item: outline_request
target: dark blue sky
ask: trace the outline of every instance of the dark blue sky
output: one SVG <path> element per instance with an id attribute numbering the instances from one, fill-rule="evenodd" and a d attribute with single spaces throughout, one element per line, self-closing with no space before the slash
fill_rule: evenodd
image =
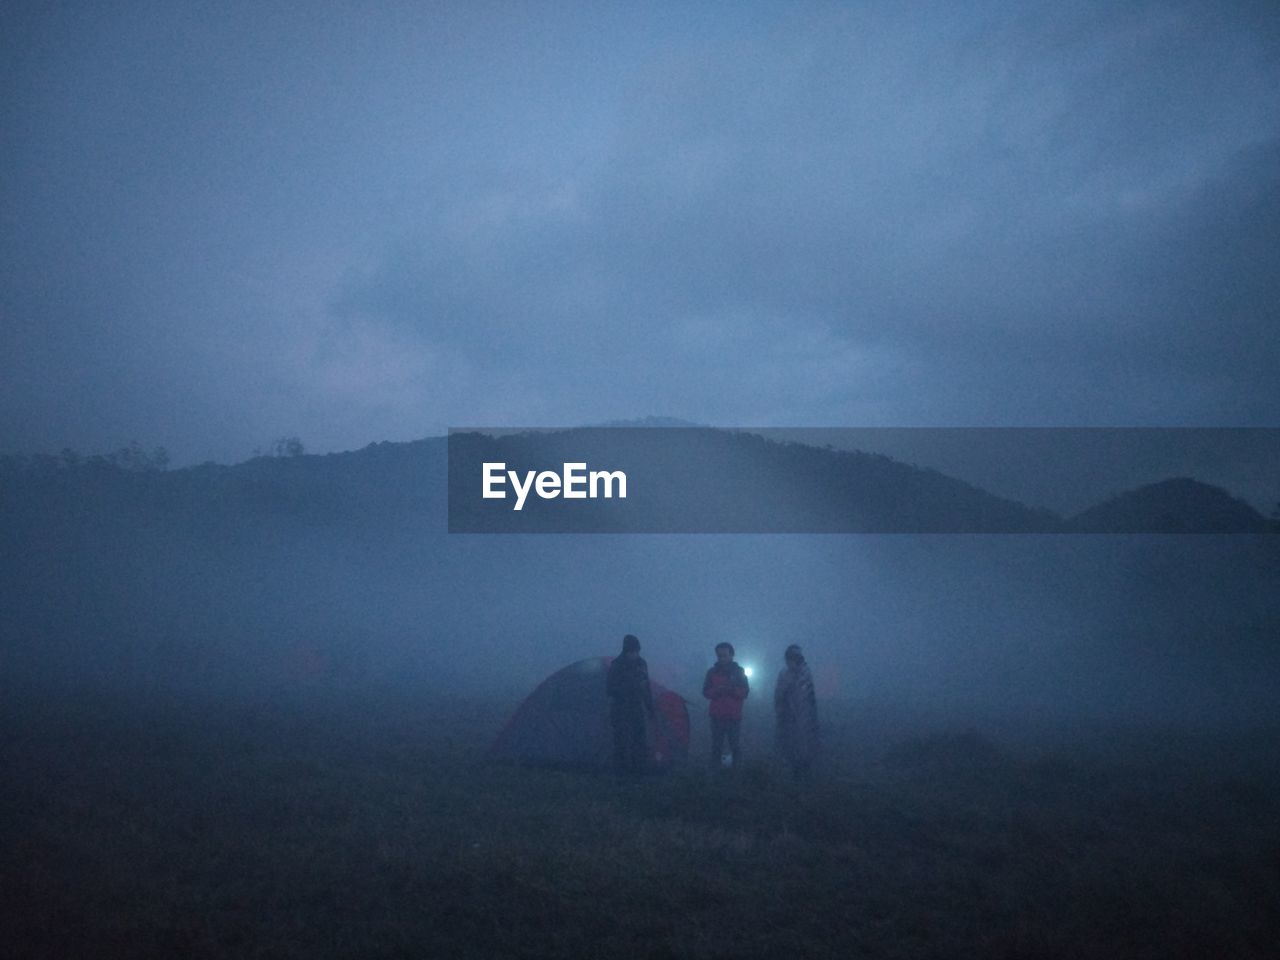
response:
<path id="1" fill-rule="evenodd" d="M 449 425 L 568 424 L 659 414 L 724 425 L 1121 425 L 1274 426 L 1280 424 L 1280 8 L 1268 3 L 682 4 L 171 3 L 17 4 L 0 12 L 0 322 L 0 451 L 110 450 L 135 439 L 168 447 L 178 463 L 239 460 L 282 435 L 297 435 L 315 452 L 440 433 Z"/>

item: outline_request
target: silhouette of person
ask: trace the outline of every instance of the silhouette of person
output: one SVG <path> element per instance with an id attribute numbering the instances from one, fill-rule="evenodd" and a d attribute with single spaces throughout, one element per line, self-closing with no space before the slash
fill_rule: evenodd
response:
<path id="1" fill-rule="evenodd" d="M 638 774 L 644 770 L 646 761 L 646 717 L 654 718 L 654 704 L 646 661 L 639 656 L 640 642 L 636 636 L 628 634 L 623 638 L 622 653 L 611 662 L 607 676 L 607 692 L 610 699 L 610 720 L 613 732 L 614 766 L 619 773 Z"/>

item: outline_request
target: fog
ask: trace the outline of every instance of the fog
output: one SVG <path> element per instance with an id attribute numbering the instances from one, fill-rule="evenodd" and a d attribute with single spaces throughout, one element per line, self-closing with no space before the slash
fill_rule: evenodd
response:
<path id="1" fill-rule="evenodd" d="M 1275 941 L 1276 767 L 1280 538 L 1273 533 L 1152 535 L 1082 534 L 463 534 L 446 532 L 444 437 L 332 456 L 288 456 L 170 471 L 64 458 L 5 464 L 0 476 L 0 780 L 0 842 L 13 855 L 0 876 L 0 922 L 19 955 L 242 957 L 249 950 L 281 956 L 636 956 L 637 944 L 670 942 L 672 956 L 737 957 L 845 956 L 854 944 L 883 957 L 996 955 L 1125 957 L 1138 929 L 1151 955 L 1266 956 Z M 652 680 L 687 699 L 688 715 L 665 696 L 648 769 L 606 772 L 609 729 L 598 659 L 576 684 L 539 684 L 568 664 L 618 653 L 624 633 L 639 635 Z M 789 643 L 802 644 L 813 676 L 821 748 L 810 771 L 787 771 L 775 749 L 774 681 Z M 701 681 L 721 640 L 754 672 L 732 765 L 714 756 Z M 591 751 L 577 762 L 578 733 Z"/>
<path id="2" fill-rule="evenodd" d="M 1275 642 L 1277 543 L 1272 535 L 1106 536 L 1074 535 L 465 535 L 444 533 L 442 440 L 415 445 L 384 445 L 340 457 L 266 458 L 241 465 L 152 474 L 82 468 L 10 482 L 3 545 L 3 663 L 7 686 L 94 686 L 249 696 L 336 695 L 400 688 L 446 698 L 479 697 L 514 705 L 544 677 L 576 659 L 617 653 L 624 632 L 640 636 L 653 677 L 695 702 L 716 642 L 731 641 L 766 693 L 791 642 L 805 646 L 822 698 L 830 702 L 891 703 L 981 717 L 1057 722 L 1110 718 L 1209 726 L 1275 722 L 1272 689 L 1280 668 Z"/>

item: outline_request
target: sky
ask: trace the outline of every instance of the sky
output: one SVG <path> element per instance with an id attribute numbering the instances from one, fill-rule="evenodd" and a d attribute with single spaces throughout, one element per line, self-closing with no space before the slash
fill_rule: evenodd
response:
<path id="1" fill-rule="evenodd" d="M 237 462 L 289 435 L 316 453 L 441 434 L 450 426 L 568 425 L 656 415 L 729 426 L 1280 426 L 1280 6 L 1246 2 L 717 4 L 13 2 L 0 15 L 0 452 L 108 451 L 133 441 L 167 447 L 174 463 Z"/>

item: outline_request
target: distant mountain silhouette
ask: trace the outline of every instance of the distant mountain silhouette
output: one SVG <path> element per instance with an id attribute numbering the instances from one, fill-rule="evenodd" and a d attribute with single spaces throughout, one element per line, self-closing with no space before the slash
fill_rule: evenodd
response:
<path id="1" fill-rule="evenodd" d="M 1259 533 L 1267 531 L 1269 526 L 1265 518 L 1251 506 L 1220 488 L 1190 478 L 1180 477 L 1149 484 L 1121 494 L 1080 513 L 1067 521 L 1067 528 L 1074 532 L 1097 533 Z"/>
<path id="2" fill-rule="evenodd" d="M 360 450 L 334 454 L 255 458 L 234 466 L 209 464 L 178 470 L 126 470 L 100 458 L 72 461 L 56 457 L 0 458 L 0 493 L 9 499 L 10 512 L 92 517 L 106 509 L 128 514 L 177 513 L 202 526 L 237 516 L 278 516 L 318 524 L 378 526 L 410 519 L 443 529 L 448 500 L 448 471 L 460 472 L 479 494 L 480 461 L 547 466 L 570 460 L 627 471 L 632 484 L 627 501 L 542 501 L 525 513 L 524 531 L 766 532 L 1263 533 L 1271 526 L 1257 510 L 1224 490 L 1189 478 L 1169 479 L 1120 494 L 1065 520 L 1053 512 L 1006 499 L 934 470 L 907 464 L 883 455 L 773 440 L 758 434 L 701 426 L 666 417 L 615 422 L 629 429 L 590 427 L 488 436 L 476 433 L 454 434 L 453 463 L 443 436 L 405 443 L 376 442 Z M 483 521 L 470 529 L 510 530 L 510 507 L 503 502 L 478 501 L 464 508 Z"/>
<path id="3" fill-rule="evenodd" d="M 686 420 L 681 418 L 651 415 L 646 417 L 615 420 L 605 422 L 598 425 L 605 427 L 705 427 L 706 425 Z"/>

